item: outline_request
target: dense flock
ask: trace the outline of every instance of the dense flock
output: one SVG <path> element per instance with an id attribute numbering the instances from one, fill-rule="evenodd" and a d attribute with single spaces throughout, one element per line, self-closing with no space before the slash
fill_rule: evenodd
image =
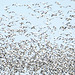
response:
<path id="1" fill-rule="evenodd" d="M 23 3 L 25 4 L 17 3 L 13 3 L 9 5 L 5 5 L 5 8 L 3 9 L 5 13 L 6 14 L 0 14 L 1 15 L 0 18 L 0 75 L 74 75 L 75 70 L 74 69 L 74 61 L 75 43 L 75 9 L 72 3 L 74 4 L 75 4 L 75 0 L 68 0 L 72 2 L 71 4 L 65 5 L 62 4 L 62 2 L 56 1 L 52 3 L 51 2 L 47 2 L 41 1 L 33 3 L 33 1 L 29 3 Z"/>

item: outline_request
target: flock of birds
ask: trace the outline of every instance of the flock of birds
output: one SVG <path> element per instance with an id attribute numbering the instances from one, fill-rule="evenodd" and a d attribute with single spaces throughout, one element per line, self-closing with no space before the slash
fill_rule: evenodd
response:
<path id="1" fill-rule="evenodd" d="M 70 5 L 65 6 L 61 4 L 62 3 L 56 1 L 54 4 L 54 5 L 50 3 L 46 2 L 33 3 L 27 4 L 21 4 L 15 3 L 11 5 L 7 6 L 6 5 L 4 9 L 6 13 L 7 14 L 2 14 L 0 17 L 0 75 L 74 75 L 74 58 L 75 40 L 75 21 L 74 23 L 75 17 L 75 9 Z M 73 1 L 75 0 L 70 0 Z M 57 8 L 59 9 L 56 9 Z"/>

